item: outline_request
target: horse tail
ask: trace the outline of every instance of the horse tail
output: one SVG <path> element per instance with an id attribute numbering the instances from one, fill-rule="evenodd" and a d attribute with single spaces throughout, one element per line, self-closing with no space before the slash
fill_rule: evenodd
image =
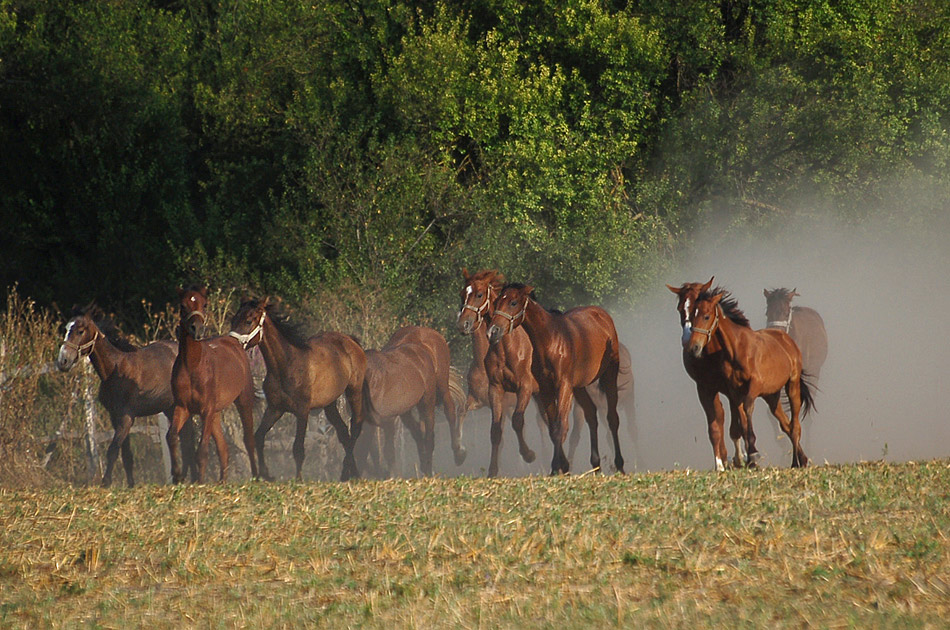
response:
<path id="1" fill-rule="evenodd" d="M 467 399 L 467 394 L 465 390 L 465 382 L 459 370 L 453 366 L 450 366 L 449 373 L 449 391 L 456 409 L 456 413 L 457 417 L 461 417 L 464 412 Z"/>
<path id="2" fill-rule="evenodd" d="M 813 390 L 817 389 L 816 385 L 813 383 L 811 375 L 803 371 L 800 378 L 800 393 L 802 405 L 802 412 L 801 417 L 804 418 L 811 411 L 815 409 Z"/>

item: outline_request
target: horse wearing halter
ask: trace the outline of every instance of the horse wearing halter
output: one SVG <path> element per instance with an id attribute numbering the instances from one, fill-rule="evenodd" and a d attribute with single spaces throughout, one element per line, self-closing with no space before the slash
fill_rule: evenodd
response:
<path id="1" fill-rule="evenodd" d="M 495 313 L 508 319 L 509 323 L 508 328 L 505 334 L 510 334 L 515 326 L 515 321 L 518 317 L 522 317 L 523 322 L 526 314 L 527 305 L 531 297 L 526 295 L 524 304 L 520 312 L 519 312 L 514 315 L 509 315 L 503 311 L 499 310 Z"/>
<path id="2" fill-rule="evenodd" d="M 63 341 L 63 345 L 76 350 L 79 356 L 88 356 L 92 353 L 92 349 L 98 339 L 103 334 L 96 328 L 94 337 L 90 341 L 80 345 L 69 341 L 68 337 Z M 83 353 L 86 349 L 90 349 L 88 353 L 84 355 Z"/>
<path id="3" fill-rule="evenodd" d="M 467 300 L 463 303 L 461 311 L 471 310 L 475 313 L 476 319 L 476 325 L 472 330 L 473 334 L 483 324 L 482 312 L 486 310 L 489 306 L 491 301 L 492 288 L 489 283 L 485 300 L 480 306 L 474 307 L 468 304 Z"/>
<path id="4" fill-rule="evenodd" d="M 230 331 L 228 335 L 235 338 L 241 344 L 243 349 L 247 349 L 248 345 L 263 329 L 263 325 L 267 314 L 266 309 L 263 309 L 258 323 L 252 331 L 246 334 L 242 334 L 235 331 Z"/>

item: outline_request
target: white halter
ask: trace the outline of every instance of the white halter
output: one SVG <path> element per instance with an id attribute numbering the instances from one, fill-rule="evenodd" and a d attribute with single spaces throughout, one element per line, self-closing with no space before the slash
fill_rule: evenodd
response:
<path id="1" fill-rule="evenodd" d="M 238 340 L 242 347 L 246 350 L 251 341 L 263 330 L 263 324 L 266 317 L 266 310 L 263 310 L 259 321 L 253 330 L 246 334 L 242 334 L 232 330 L 227 334 Z"/>

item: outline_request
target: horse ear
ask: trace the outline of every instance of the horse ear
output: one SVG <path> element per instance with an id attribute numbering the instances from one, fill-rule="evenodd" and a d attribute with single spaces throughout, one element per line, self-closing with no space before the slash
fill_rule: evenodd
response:
<path id="1" fill-rule="evenodd" d="M 709 290 L 714 280 L 714 276 L 712 276 L 709 281 L 700 287 L 700 291 L 701 293 Z"/>
<path id="2" fill-rule="evenodd" d="M 712 297 L 711 301 L 714 306 L 718 304 L 724 295 L 723 293 L 718 293 Z"/>
<path id="3" fill-rule="evenodd" d="M 530 296 L 532 295 L 534 291 L 534 287 L 530 285 L 526 285 L 524 289 L 525 293 Z"/>
<path id="4" fill-rule="evenodd" d="M 470 273 L 469 272 L 466 267 L 462 267 L 462 273 L 463 279 L 467 282 L 471 277 Z"/>
<path id="5" fill-rule="evenodd" d="M 795 297 L 801 295 L 797 293 L 797 288 L 793 288 L 793 289 L 789 295 L 790 299 L 792 297 Z"/>
<path id="6" fill-rule="evenodd" d="M 672 292 L 678 296 L 680 292 L 680 288 L 672 286 L 668 284 L 664 285 Z"/>
<path id="7" fill-rule="evenodd" d="M 769 290 L 765 289 L 763 289 L 763 292 L 764 296 L 767 300 L 771 297 L 771 293 Z"/>
<path id="8" fill-rule="evenodd" d="M 203 297 L 207 298 L 208 293 L 208 289 L 206 286 L 202 286 L 199 288 L 199 292 Z"/>

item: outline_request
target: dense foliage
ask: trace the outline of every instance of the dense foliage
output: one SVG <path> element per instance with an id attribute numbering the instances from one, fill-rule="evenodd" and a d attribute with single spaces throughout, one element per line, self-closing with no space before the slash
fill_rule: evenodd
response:
<path id="1" fill-rule="evenodd" d="M 805 207 L 852 223 L 888 211 L 899 221 L 925 221 L 950 199 L 950 5 L 943 0 L 630 0 L 380 2 L 375 0 L 125 1 L 0 0 L 0 241 L 5 257 L 0 279 L 42 302 L 66 305 L 96 297 L 121 310 L 144 299 L 161 303 L 180 282 L 200 280 L 222 287 L 251 286 L 303 303 L 341 294 L 355 303 L 385 305 L 389 317 L 443 321 L 456 296 L 460 267 L 496 267 L 539 288 L 549 305 L 633 301 L 691 231 L 712 220 L 762 226 Z"/>

